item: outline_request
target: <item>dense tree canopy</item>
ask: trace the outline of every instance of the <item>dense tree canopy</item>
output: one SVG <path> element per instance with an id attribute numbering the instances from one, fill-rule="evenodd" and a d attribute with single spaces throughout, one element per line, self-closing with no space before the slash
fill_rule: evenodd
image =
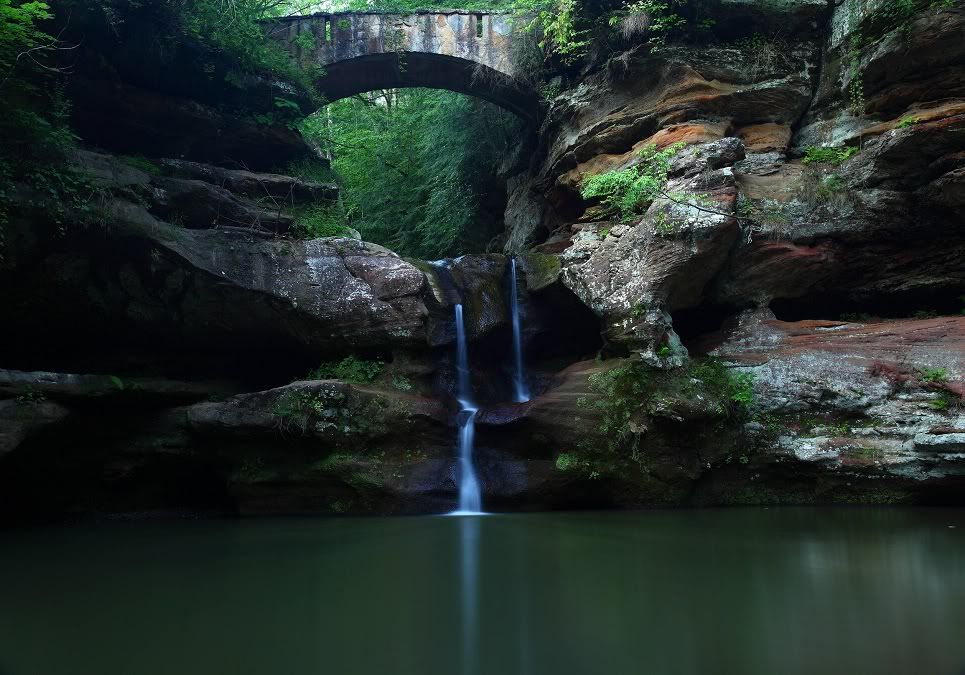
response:
<path id="1" fill-rule="evenodd" d="M 496 169 L 521 131 L 519 122 L 510 114 L 490 104 L 447 91 L 412 89 L 377 92 L 332 103 L 304 121 L 301 131 L 332 159 L 332 166 L 343 192 L 341 212 L 345 222 L 358 229 L 366 240 L 382 243 L 406 255 L 430 258 L 483 248 L 500 227 L 487 213 L 488 199 L 502 205 L 494 193 L 502 188 L 495 179 Z"/>

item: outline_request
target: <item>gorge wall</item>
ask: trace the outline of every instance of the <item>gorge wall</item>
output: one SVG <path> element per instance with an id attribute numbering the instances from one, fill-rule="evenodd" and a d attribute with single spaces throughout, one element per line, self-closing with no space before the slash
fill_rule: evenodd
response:
<path id="1" fill-rule="evenodd" d="M 0 518 L 9 521 L 109 513 L 404 513 L 446 511 L 456 498 L 453 304 L 464 303 L 478 400 L 477 463 L 487 509 L 830 503 L 960 503 L 965 500 L 965 232 L 962 228 L 965 182 L 965 10 L 943 3 L 921 7 L 896 27 L 877 2 L 718 2 L 714 37 L 655 48 L 634 39 L 554 77 L 530 168 L 511 177 L 503 253 L 474 253 L 436 267 L 347 236 L 303 241 L 292 236 L 293 207 L 337 198 L 337 186 L 284 176 L 276 168 L 312 153 L 286 124 L 253 124 L 252 119 L 286 83 L 255 79 L 229 106 L 183 82 L 148 82 L 81 64 L 73 119 L 86 143 L 76 163 L 97 191 L 97 209 L 56 222 L 32 207 L 26 194 L 8 227 L 0 281 L 6 337 L 0 372 Z M 663 193 L 642 214 L 616 221 L 579 189 L 586 176 L 642 165 L 641 149 L 687 144 L 671 157 Z M 525 350 L 535 395 L 527 404 L 510 401 L 509 254 L 519 260 Z M 117 103 L 110 125 L 93 113 L 106 100 Z"/>

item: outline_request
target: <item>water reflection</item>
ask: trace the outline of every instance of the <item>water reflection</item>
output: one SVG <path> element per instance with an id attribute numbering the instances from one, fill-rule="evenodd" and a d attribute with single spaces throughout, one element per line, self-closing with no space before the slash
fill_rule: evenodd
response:
<path id="1" fill-rule="evenodd" d="M 461 672 L 465 675 L 475 675 L 478 671 L 478 658 L 477 645 L 479 629 L 477 624 L 478 612 L 478 564 L 480 516 L 465 516 L 458 519 L 460 532 L 461 586 L 462 664 Z"/>
<path id="2" fill-rule="evenodd" d="M 518 675 L 612 673 L 854 674 L 961 673 L 965 656 L 965 512 L 885 510 L 738 510 L 625 514 L 557 514 L 443 518 L 308 520 L 117 526 L 0 534 L 0 652 L 7 675 L 220 674 L 296 673 L 426 675 Z"/>

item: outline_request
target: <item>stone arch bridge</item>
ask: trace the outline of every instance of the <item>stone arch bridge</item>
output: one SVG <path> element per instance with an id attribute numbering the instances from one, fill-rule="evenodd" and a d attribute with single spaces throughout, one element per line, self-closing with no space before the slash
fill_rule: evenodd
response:
<path id="1" fill-rule="evenodd" d="M 299 63 L 320 65 L 324 71 L 316 83 L 320 92 L 330 101 L 377 89 L 416 87 L 447 89 L 481 98 L 507 109 L 532 123 L 538 118 L 539 99 L 532 87 L 526 86 L 514 70 L 513 41 L 524 39 L 515 34 L 510 15 L 451 10 L 405 14 L 390 14 L 377 12 L 325 13 L 272 19 L 268 29 L 270 36 L 284 45 Z"/>

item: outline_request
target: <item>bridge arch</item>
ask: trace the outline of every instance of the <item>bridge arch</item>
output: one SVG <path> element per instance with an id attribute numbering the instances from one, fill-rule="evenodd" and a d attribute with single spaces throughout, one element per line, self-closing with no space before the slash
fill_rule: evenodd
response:
<path id="1" fill-rule="evenodd" d="M 324 71 L 316 83 L 321 94 L 331 101 L 378 89 L 424 87 L 450 90 L 487 100 L 510 111 L 531 123 L 538 121 L 539 99 L 535 91 L 516 78 L 511 52 L 514 37 L 511 16 L 500 14 L 449 11 L 445 12 L 420 12 L 408 15 L 360 12 L 292 16 L 273 21 L 269 34 L 283 45 L 299 63 L 320 65 Z"/>

